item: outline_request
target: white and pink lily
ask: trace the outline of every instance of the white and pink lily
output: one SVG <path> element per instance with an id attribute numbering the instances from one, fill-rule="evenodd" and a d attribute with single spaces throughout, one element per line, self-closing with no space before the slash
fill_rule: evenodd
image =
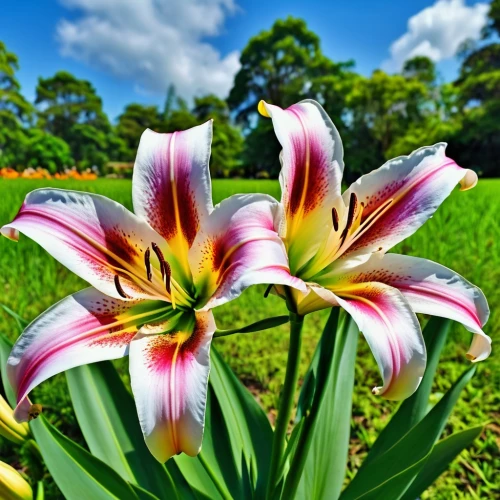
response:
<path id="1" fill-rule="evenodd" d="M 307 293 L 293 288 L 289 294 L 283 286 L 274 287 L 277 294 L 290 297 L 296 312 L 301 315 L 320 309 L 335 306 L 343 307 L 353 318 L 369 343 L 383 378 L 383 385 L 373 391 L 389 399 L 405 399 L 417 389 L 426 366 L 426 349 L 415 313 L 436 315 L 460 322 L 475 335 L 466 357 L 473 361 L 484 360 L 491 352 L 491 340 L 482 330 L 490 312 L 483 292 L 450 269 L 425 259 L 385 253 L 392 247 L 412 234 L 429 219 L 459 182 L 463 191 L 477 184 L 477 174 L 462 168 L 445 155 L 445 143 L 419 149 L 410 155 L 396 158 L 357 180 L 341 196 L 341 183 L 343 171 L 343 146 L 337 130 L 321 106 L 316 101 L 306 100 L 285 109 L 260 101 L 259 112 L 272 119 L 277 137 L 282 146 L 280 176 L 283 216 L 279 231 L 287 250 L 292 275 L 301 279 L 307 286 Z"/>
<path id="2" fill-rule="evenodd" d="M 0 229 L 3 235 L 17 241 L 20 231 L 38 243 L 54 257 L 93 286 L 62 300 L 31 323 L 15 344 L 8 362 L 8 378 L 19 396 L 15 416 L 20 421 L 28 420 L 31 404 L 27 395 L 33 388 L 51 376 L 79 365 L 130 356 L 131 383 L 145 440 L 152 454 L 161 462 L 180 452 L 195 456 L 199 452 L 203 435 L 211 340 L 216 328 L 211 308 L 235 298 L 248 286 L 259 283 L 274 283 L 305 288 L 299 279 L 291 277 L 282 241 L 274 230 L 280 207 L 272 198 L 262 195 L 235 195 L 213 208 L 209 170 L 212 121 L 183 132 L 160 134 L 147 130 L 142 136 L 134 169 L 133 196 L 134 213 L 104 196 L 54 189 L 40 189 L 29 194 L 14 221 Z"/>

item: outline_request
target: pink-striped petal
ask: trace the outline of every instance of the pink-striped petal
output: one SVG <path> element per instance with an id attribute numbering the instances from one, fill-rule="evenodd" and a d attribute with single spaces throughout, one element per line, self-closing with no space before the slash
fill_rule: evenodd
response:
<path id="1" fill-rule="evenodd" d="M 425 370 L 426 362 L 426 351 L 419 323 L 409 304 L 400 291 L 384 284 L 373 282 L 341 286 L 333 290 L 339 303 L 352 317 L 368 342 L 376 360 L 383 379 L 383 386 L 374 388 L 373 392 L 391 400 L 401 400 L 410 396 L 418 387 Z"/>
<path id="2" fill-rule="evenodd" d="M 344 257 L 375 252 L 385 252 L 398 243 L 412 234 L 429 219 L 440 205 L 449 195 L 459 182 L 463 190 L 473 188 L 477 182 L 477 175 L 472 171 L 461 168 L 451 159 L 445 155 L 446 144 L 440 143 L 434 146 L 420 148 L 409 156 L 402 156 L 388 162 L 378 169 L 360 178 L 342 195 L 347 206 L 355 194 L 358 210 L 362 210 L 357 229 L 347 239 L 342 252 Z"/>
<path id="3" fill-rule="evenodd" d="M 481 290 L 450 269 L 431 261 L 425 259 L 395 254 L 386 254 L 383 258 L 373 257 L 366 263 L 354 269 L 349 274 L 342 276 L 342 282 L 358 283 L 366 281 L 374 281 L 386 284 L 399 289 L 403 294 L 415 312 L 448 318 L 461 323 L 470 331 L 475 334 L 467 356 L 471 361 L 480 361 L 486 359 L 491 351 L 491 339 L 483 332 L 482 328 L 487 321 L 489 314 L 489 308 L 485 297 Z"/>
<path id="4" fill-rule="evenodd" d="M 144 259 L 145 251 L 154 243 L 163 250 L 165 257 L 169 258 L 169 250 L 164 240 L 143 221 L 119 204 L 105 197 L 97 195 L 56 189 L 39 189 L 28 194 L 18 214 L 12 222 L 2 227 L 1 231 L 3 235 L 17 240 L 19 231 L 35 241 L 60 262 L 106 295 L 119 299 L 158 298 L 167 298 L 156 256 L 152 252 L 153 274 L 150 282 L 147 277 Z"/>
<path id="5" fill-rule="evenodd" d="M 198 235 L 190 251 L 189 259 L 199 300 L 198 306 L 206 309 L 215 307 L 235 298 L 250 285 L 265 283 L 286 285 L 306 290 L 302 281 L 290 275 L 287 256 L 283 243 L 276 231 L 276 225 L 281 216 L 279 204 L 268 195 L 254 195 L 235 195 L 217 205 Z"/>
<path id="6" fill-rule="evenodd" d="M 281 233 L 287 247 L 291 268 L 294 274 L 314 256 L 332 225 L 332 212 L 334 208 L 339 218 L 343 217 L 344 206 L 340 194 L 341 181 L 343 168 L 343 149 L 341 140 L 337 130 L 321 106 L 316 101 L 306 100 L 293 105 L 284 110 L 278 107 L 261 101 L 259 108 L 261 113 L 272 118 L 276 135 L 283 148 L 281 155 L 282 170 L 280 176 L 282 192 L 282 201 L 285 211 L 285 221 Z"/>
<path id="7" fill-rule="evenodd" d="M 127 355 L 129 342 L 137 333 L 138 325 L 167 312 L 170 306 L 163 302 L 138 302 L 117 300 L 109 297 L 92 288 L 88 288 L 66 298 L 49 309 L 31 323 L 16 342 L 8 360 L 7 373 L 18 398 L 18 405 L 14 416 L 20 421 L 28 420 L 29 401 L 27 399 L 28 393 L 39 384 L 56 374 L 77 366 L 99 361 L 119 358 Z"/>
<path id="8" fill-rule="evenodd" d="M 169 244 L 181 261 L 186 262 L 188 250 L 192 245 L 198 231 L 212 209 L 211 187 L 209 167 L 210 149 L 212 137 L 212 120 L 204 124 L 184 131 L 165 134 L 159 134 L 147 129 L 142 135 L 134 168 L 133 185 L 133 200 L 135 213 L 149 223 Z"/>
<path id="9" fill-rule="evenodd" d="M 210 345 L 216 326 L 211 312 L 194 314 L 182 329 L 168 333 L 155 335 L 139 333 L 130 345 L 130 366 L 131 382 L 140 422 L 147 446 L 158 461 L 164 462 L 174 455 L 183 452 L 191 456 L 197 455 L 200 449 L 203 436 L 209 367 L 209 357 Z"/>

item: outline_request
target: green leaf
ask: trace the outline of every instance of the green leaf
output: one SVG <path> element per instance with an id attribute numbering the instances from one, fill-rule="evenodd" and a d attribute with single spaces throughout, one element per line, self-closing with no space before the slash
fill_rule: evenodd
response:
<path id="1" fill-rule="evenodd" d="M 403 500 L 413 500 L 418 497 L 446 470 L 451 462 L 466 448 L 471 445 L 474 441 L 482 432 L 484 426 L 477 426 L 455 433 L 439 442 L 434 447 L 424 466 L 403 497 Z"/>
<path id="2" fill-rule="evenodd" d="M 429 413 L 391 448 L 368 463 L 363 463 L 358 472 L 341 496 L 342 500 L 355 499 L 376 488 L 405 470 L 411 468 L 429 454 L 440 435 L 453 408 L 462 390 L 472 377 L 477 367 L 473 366 L 463 373 L 455 383 Z"/>
<path id="3" fill-rule="evenodd" d="M 450 320 L 436 317 L 432 317 L 429 321 L 424 329 L 423 334 L 427 351 L 427 364 L 425 373 L 420 385 L 416 392 L 402 403 L 397 411 L 393 416 L 388 424 L 382 431 L 373 445 L 365 461 L 366 465 L 391 447 L 415 425 L 422 420 L 428 409 L 428 404 L 434 378 L 438 364 L 441 351 L 446 341 L 447 335 L 451 324 Z"/>
<path id="4" fill-rule="evenodd" d="M 268 329 L 283 325 L 289 321 L 289 317 L 290 316 L 286 315 L 281 316 L 273 317 L 258 321 L 252 324 L 239 328 L 223 330 L 216 330 L 214 334 L 214 338 L 226 336 L 238 333 L 250 333 L 259 332 Z"/>
<path id="5" fill-rule="evenodd" d="M 218 353 L 212 345 L 211 354 L 211 366 L 210 383 L 221 410 L 228 432 L 234 462 L 237 466 L 239 478 L 243 477 L 244 470 L 248 471 L 257 498 L 264 495 L 269 467 L 272 445 L 272 430 L 268 419 L 262 409 L 248 390 L 244 387 Z M 242 467 L 242 456 L 246 463 L 246 467 Z"/>
<path id="6" fill-rule="evenodd" d="M 330 314 L 323 330 L 322 335 L 313 355 L 313 357 L 306 373 L 300 392 L 296 415 L 295 422 L 299 422 L 306 413 L 310 410 L 313 403 L 315 393 L 318 382 L 318 368 L 321 357 L 329 357 L 333 356 L 333 352 L 335 341 L 335 333 L 337 330 L 340 312 L 340 308 L 332 308 Z"/>
<path id="7" fill-rule="evenodd" d="M 219 402 L 216 397 L 212 386 L 209 386 L 207 397 L 207 405 L 204 436 L 202 446 L 203 457 L 209 465 L 210 469 L 215 475 L 217 480 L 224 483 L 222 487 L 227 495 L 230 492 L 233 498 L 242 498 L 244 494 L 244 482 L 240 480 L 241 476 L 234 456 L 233 456 L 229 434 L 224 415 Z"/>
<path id="8" fill-rule="evenodd" d="M 42 416 L 30 424 L 33 433 L 40 448 L 45 463 L 58 487 L 66 498 L 80 500 L 83 496 L 97 500 L 108 500 L 113 497 L 122 500 L 137 500 L 138 497 L 131 487 L 117 472 L 81 447 L 63 435 Z"/>
<path id="9" fill-rule="evenodd" d="M 21 334 L 23 332 L 26 327 L 27 325 L 28 327 L 29 322 L 23 318 L 18 314 L 5 305 L 0 303 L 0 308 L 2 309 L 15 320 Z"/>
<path id="10" fill-rule="evenodd" d="M 42 481 L 38 481 L 37 485 L 36 496 L 35 494 L 34 500 L 44 500 L 45 498 L 44 489 L 44 485 Z"/>
<path id="11" fill-rule="evenodd" d="M 222 497 L 205 469 L 198 457 L 190 457 L 182 453 L 182 454 L 176 456 L 167 463 L 169 463 L 173 460 L 175 465 L 178 467 L 179 472 L 189 485 L 193 492 L 189 497 L 178 497 L 182 500 L 185 498 L 199 498 L 215 500 L 220 500 Z"/>
<path id="12" fill-rule="evenodd" d="M 362 500 L 379 500 L 384 499 L 397 500 L 401 498 L 414 479 L 425 466 L 425 465 L 430 455 L 429 453 L 420 460 L 373 489 L 356 498 Z M 414 496 L 411 500 L 415 500 Z"/>
<path id="13" fill-rule="evenodd" d="M 126 388 L 110 360 L 74 368 L 65 373 L 77 419 L 91 453 L 110 466 L 126 480 L 139 485 L 162 499 L 172 498 L 175 493 L 175 486 L 170 475 L 164 466 L 154 459 L 145 444 L 138 418 L 135 404 L 132 396 Z"/>
<path id="14" fill-rule="evenodd" d="M 132 483 L 130 483 L 131 488 L 132 488 L 137 496 L 140 500 L 158 500 L 158 497 L 149 492 L 143 488 L 139 486 Z"/>
<path id="15" fill-rule="evenodd" d="M 344 313 L 340 315 L 338 309 L 333 309 L 326 325 L 312 363 L 311 373 L 315 374 L 315 389 L 310 413 L 305 413 L 305 420 L 296 452 L 293 456 L 290 469 L 286 478 L 282 498 L 293 498 L 297 490 L 297 498 L 337 498 L 341 490 L 345 474 L 350 432 L 350 425 L 355 362 L 358 339 L 358 329 L 351 317 Z M 308 409 L 304 406 L 300 409 L 304 414 Z M 304 397 L 302 401 L 305 405 L 308 398 Z"/>
<path id="16" fill-rule="evenodd" d="M 12 349 L 13 344 L 2 334 L 0 334 L 0 373 L 2 381 L 3 387 L 4 392 L 7 400 L 13 409 L 16 405 L 16 397 L 15 393 L 8 380 L 6 371 L 8 358 Z"/>

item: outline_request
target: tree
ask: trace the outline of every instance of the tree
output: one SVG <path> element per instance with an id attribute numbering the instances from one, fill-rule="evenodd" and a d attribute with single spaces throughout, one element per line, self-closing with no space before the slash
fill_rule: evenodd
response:
<path id="1" fill-rule="evenodd" d="M 32 118 L 33 108 L 20 93 L 20 85 L 15 75 L 19 68 L 18 59 L 16 55 L 8 51 L 4 43 L 0 41 L 0 166 L 10 166 L 20 164 L 20 159 L 18 154 L 19 146 L 25 141 L 25 135 L 24 126 L 29 124 Z"/>
<path id="2" fill-rule="evenodd" d="M 125 145 L 124 155 L 121 159 L 127 161 L 134 161 L 140 138 L 145 129 L 149 128 L 156 131 L 160 131 L 160 116 L 157 106 L 147 106 L 134 103 L 126 106 L 125 110 L 118 118 L 118 122 L 116 128 L 117 135 L 124 141 Z"/>
<path id="3" fill-rule="evenodd" d="M 193 114 L 200 124 L 212 118 L 214 122 L 212 149 L 210 167 L 212 176 L 226 177 L 235 173 L 240 173 L 238 169 L 241 165 L 241 156 L 243 149 L 243 137 L 240 129 L 232 125 L 230 121 L 230 113 L 227 103 L 214 95 L 212 94 L 203 97 L 195 98 Z"/>
<path id="4" fill-rule="evenodd" d="M 109 144 L 113 131 L 107 117 L 103 111 L 101 98 L 97 95 L 95 89 L 90 82 L 78 79 L 70 73 L 63 71 L 59 71 L 52 77 L 45 79 L 40 77 L 36 90 L 36 98 L 35 102 L 39 110 L 39 125 L 43 130 L 63 139 L 70 145 L 73 157 L 79 166 L 84 167 L 96 165 L 100 167 L 108 161 Z"/>
<path id="5" fill-rule="evenodd" d="M 63 140 L 39 129 L 34 128 L 29 131 L 27 139 L 23 146 L 23 165 L 34 168 L 41 167 L 46 169 L 52 174 L 62 170 L 73 165 L 73 161 L 69 145 Z"/>
<path id="6" fill-rule="evenodd" d="M 434 85 L 436 82 L 436 70 L 434 62 L 430 58 L 423 56 L 415 56 L 404 63 L 402 75 L 407 78 L 414 78 L 428 85 Z"/>
<path id="7" fill-rule="evenodd" d="M 423 123 L 426 113 L 426 104 L 429 98 L 428 90 L 425 84 L 414 78 L 406 78 L 401 75 L 389 75 L 380 70 L 375 70 L 370 78 L 359 78 L 348 97 L 347 105 L 351 114 L 349 132 L 349 140 L 346 145 L 346 157 L 350 159 L 349 173 L 363 173 L 377 167 L 390 157 L 390 149 L 394 142 L 405 134 L 411 124 Z"/>
<path id="8" fill-rule="evenodd" d="M 457 105 L 460 109 L 461 133 L 457 135 L 455 145 L 458 160 L 463 164 L 476 169 L 486 175 L 498 176 L 500 172 L 498 161 L 500 154 L 500 123 L 498 119 L 500 115 L 500 45 L 497 41 L 500 34 L 500 0 L 493 0 L 490 7 L 488 24 L 484 30 L 484 38 L 486 43 L 478 44 L 467 44 L 461 53 L 463 59 L 459 77 L 455 83 L 459 97 Z"/>
<path id="9" fill-rule="evenodd" d="M 262 99 L 282 107 L 286 107 L 305 98 L 318 98 L 323 104 L 327 103 L 334 107 L 333 86 L 330 79 L 343 76 L 344 72 L 352 67 L 352 63 L 334 63 L 323 54 L 318 36 L 308 28 L 304 20 L 289 17 L 283 20 L 277 20 L 269 30 L 261 32 L 250 40 L 242 52 L 240 59 L 241 67 L 235 78 L 233 87 L 228 98 L 228 104 L 235 114 L 238 121 L 245 125 L 247 134 L 244 156 L 244 161 L 247 171 L 253 173 L 260 170 L 266 170 L 271 176 L 276 176 L 280 167 L 278 158 L 281 148 L 269 123 L 257 115 L 257 103 Z"/>
<path id="10" fill-rule="evenodd" d="M 277 20 L 269 31 L 263 31 L 251 39 L 242 52 L 240 59 L 241 67 L 235 78 L 234 85 L 228 98 L 228 104 L 237 114 L 238 119 L 248 123 L 252 114 L 256 113 L 258 102 L 262 99 L 282 107 L 286 107 L 310 95 L 309 88 L 311 81 L 314 77 L 335 74 L 344 67 L 345 63 L 334 63 L 322 54 L 319 36 L 308 29 L 304 20 L 289 17 L 284 20 Z"/>

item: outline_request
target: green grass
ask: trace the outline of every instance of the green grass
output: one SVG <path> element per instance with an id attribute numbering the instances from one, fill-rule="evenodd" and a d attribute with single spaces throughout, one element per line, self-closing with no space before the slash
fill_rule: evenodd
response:
<path id="1" fill-rule="evenodd" d="M 492 314 L 485 330 L 493 339 L 493 355 L 480 365 L 478 374 L 464 393 L 445 432 L 460 430 L 472 424 L 490 422 L 486 430 L 471 450 L 464 452 L 447 473 L 426 493 L 425 498 L 490 498 L 500 495 L 500 481 L 496 474 L 500 467 L 498 450 L 500 439 L 500 370 L 498 349 L 500 318 L 499 310 L 500 302 L 500 180 L 482 180 L 474 190 L 463 193 L 456 191 L 423 228 L 396 248 L 397 252 L 429 258 L 452 268 L 483 289 L 489 301 Z M 85 283 L 52 259 L 38 246 L 22 236 L 18 245 L 0 238 L 0 286 L 2 293 L 0 301 L 30 321 L 58 300 L 84 287 Z M 285 369 L 287 345 L 287 328 L 283 326 L 272 331 L 217 339 L 216 345 L 241 379 L 257 397 L 272 419 Z M 377 369 L 366 343 L 362 340 L 359 347 L 348 474 L 351 478 L 367 451 L 397 405 L 373 396 L 370 389 L 380 382 Z M 101 180 L 92 182 L 60 181 L 0 180 L 0 225 L 14 218 L 26 193 L 36 188 L 50 185 L 105 194 L 131 208 L 131 183 L 124 180 Z M 271 315 L 285 314 L 284 304 L 275 297 L 262 298 L 265 287 L 255 287 L 246 291 L 241 298 L 215 310 L 216 322 L 221 329 L 246 324 Z M 80 440 L 78 430 L 62 376 L 57 376 L 37 389 L 34 399 L 43 403 L 51 420 L 70 436 Z M 465 356 L 471 336 L 461 325 L 454 325 L 440 365 L 433 397 L 436 401 L 457 376 L 469 366 Z M 279 198 L 279 184 L 273 181 L 214 180 L 214 202 L 238 192 L 266 192 Z M 327 313 L 323 311 L 307 316 L 301 369 L 304 374 L 314 349 Z M 14 320 L 5 314 L 0 316 L 0 330 L 14 340 L 19 334 Z M 118 365 L 126 378 L 126 361 L 120 361 Z"/>

